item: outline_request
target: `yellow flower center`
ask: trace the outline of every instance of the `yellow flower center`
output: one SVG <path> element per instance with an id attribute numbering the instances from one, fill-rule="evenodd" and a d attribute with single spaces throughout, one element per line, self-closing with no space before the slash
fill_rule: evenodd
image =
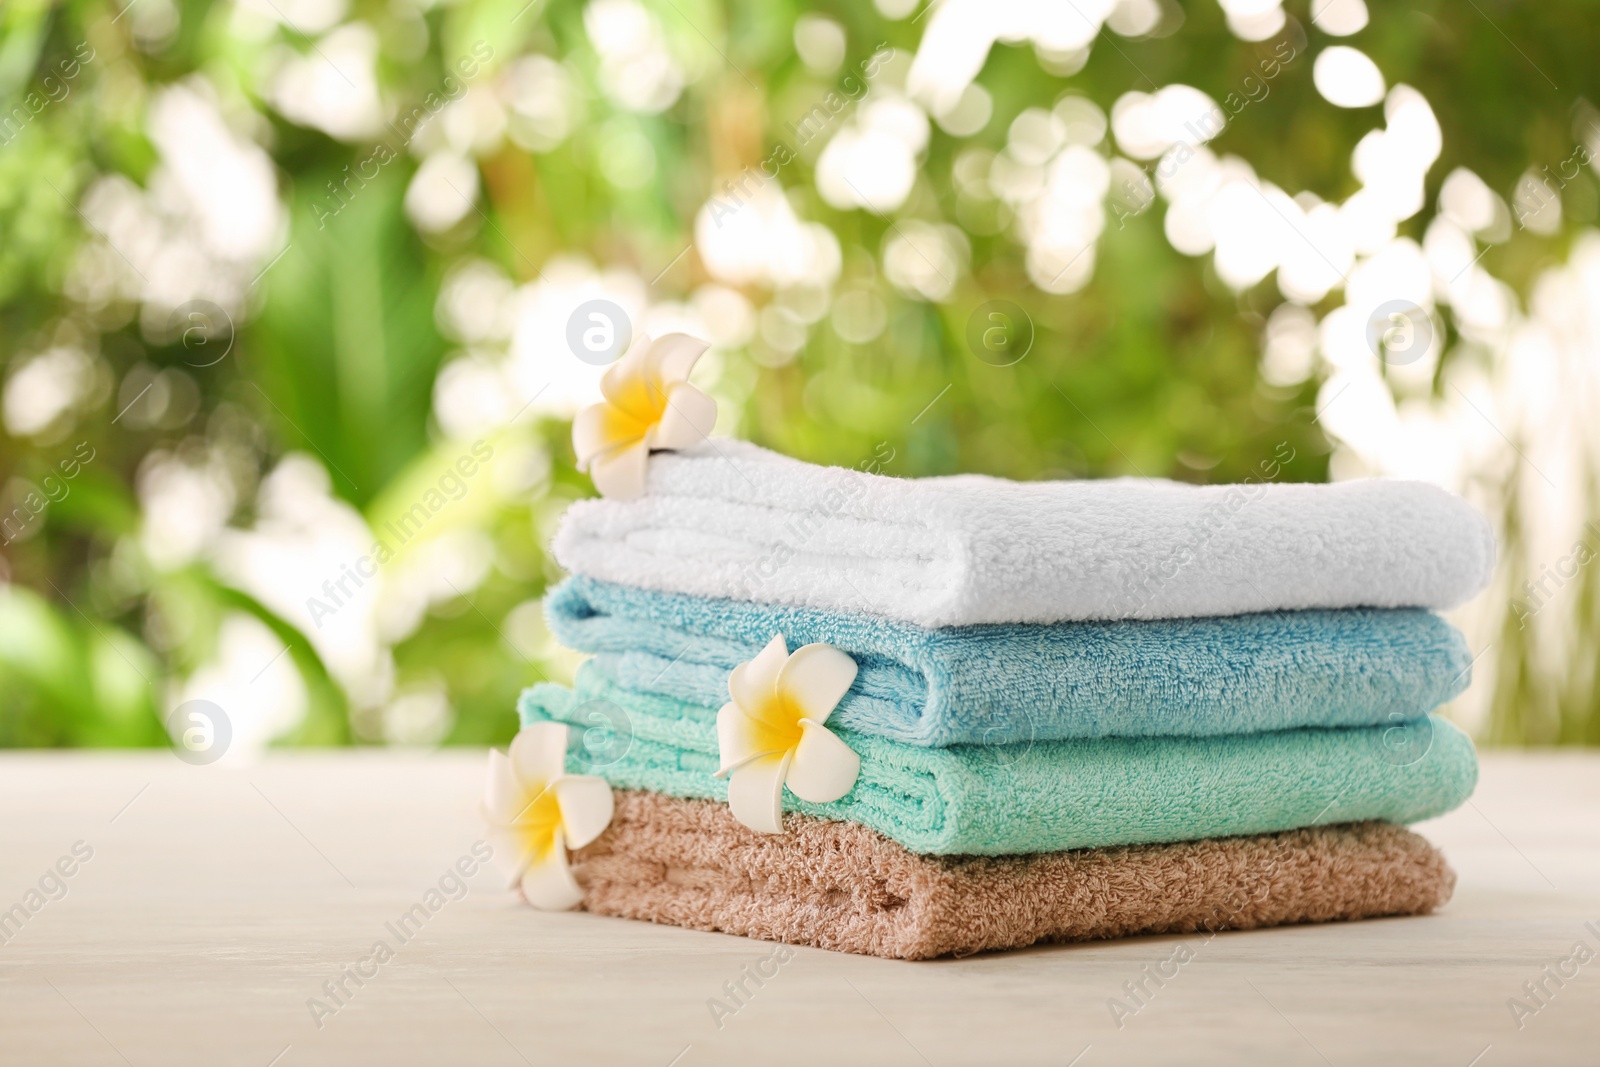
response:
<path id="1" fill-rule="evenodd" d="M 763 701 L 758 708 L 744 709 L 749 717 L 756 725 L 753 735 L 758 752 L 787 751 L 798 746 L 803 732 L 799 720 L 806 713 L 785 694 L 775 693 Z"/>
<path id="2" fill-rule="evenodd" d="M 629 375 L 621 384 L 616 396 L 605 405 L 605 427 L 608 439 L 636 439 L 644 436 L 650 427 L 660 422 L 666 410 L 667 401 L 664 389 L 647 374 Z"/>
<path id="3" fill-rule="evenodd" d="M 554 846 L 555 836 L 561 825 L 560 808 L 555 794 L 550 789 L 544 789 L 530 799 L 524 809 L 518 813 L 513 823 L 519 843 L 527 856 L 537 861 L 546 855 Z"/>

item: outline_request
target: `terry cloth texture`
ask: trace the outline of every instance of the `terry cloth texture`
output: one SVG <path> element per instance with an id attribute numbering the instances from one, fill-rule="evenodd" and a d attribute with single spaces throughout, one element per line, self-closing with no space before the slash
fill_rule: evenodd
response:
<path id="1" fill-rule="evenodd" d="M 784 810 L 862 823 L 922 854 L 1015 854 L 1270 832 L 1317 824 L 1378 819 L 1402 824 L 1439 815 L 1463 803 L 1476 783 L 1476 756 L 1465 733 L 1432 716 L 1395 727 L 1303 729 L 1210 738 L 1117 738 L 926 749 L 840 729 L 837 734 L 862 758 L 859 779 L 840 801 L 813 805 L 784 792 Z M 544 682 L 524 692 L 518 704 L 523 725 L 549 719 L 574 724 L 568 769 L 602 776 L 617 788 L 726 801 L 727 781 L 712 777 L 718 765 L 714 709 L 609 686 L 587 663 L 580 669 L 575 690 Z M 604 724 L 608 744 L 592 745 L 586 729 Z"/>
<path id="2" fill-rule="evenodd" d="M 791 648 L 823 641 L 849 654 L 859 666 L 856 680 L 830 719 L 832 724 L 917 745 L 988 744 L 1103 736 L 1220 735 L 1312 726 L 1372 725 L 1420 717 L 1459 694 L 1469 683 L 1472 655 L 1463 636 L 1441 618 L 1416 608 L 1264 613 L 1222 618 L 973 626 L 933 630 L 876 617 L 658 593 L 574 576 L 551 592 L 544 603 L 551 632 L 562 645 L 597 656 L 597 670 L 622 687 L 716 707 L 729 700 L 728 674 L 782 632 Z"/>
<path id="3" fill-rule="evenodd" d="M 1429 912 L 1449 899 L 1456 877 L 1441 855 L 1418 835 L 1382 822 L 1332 825 L 1265 835 L 999 858 L 918 856 L 862 826 L 791 815 L 783 835 L 760 834 L 737 823 L 722 805 L 639 792 L 622 792 L 609 830 L 575 856 L 574 873 L 584 889 L 584 908 L 595 913 L 882 957 L 916 959 L 1026 946 L 1040 941 L 1074 941 L 1145 934 L 1203 932 Z"/>
<path id="4" fill-rule="evenodd" d="M 1185 618 L 1288 609 L 1371 607 L 1447 608 L 1462 603 L 1488 583 L 1495 547 L 1488 522 L 1460 498 L 1417 481 L 1361 480 L 1328 485 L 1260 483 L 1206 487 L 1137 479 L 1016 483 L 978 475 L 910 480 L 808 464 L 739 441 L 717 438 L 686 451 L 652 456 L 645 495 L 635 501 L 591 500 L 569 506 L 553 543 L 557 560 L 574 573 L 641 588 L 889 616 L 926 626 L 1126 618 Z"/>

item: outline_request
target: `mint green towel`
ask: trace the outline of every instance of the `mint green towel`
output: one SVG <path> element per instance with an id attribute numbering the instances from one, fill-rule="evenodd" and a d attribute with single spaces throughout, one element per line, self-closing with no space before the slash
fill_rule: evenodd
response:
<path id="1" fill-rule="evenodd" d="M 1471 795 L 1477 772 L 1474 750 L 1466 735 L 1442 719 L 1431 717 L 1394 727 L 1310 728 L 1217 737 L 1109 738 L 995 746 L 917 747 L 839 728 L 838 733 L 861 757 L 860 778 L 840 801 L 812 805 L 784 792 L 784 810 L 861 823 L 922 854 L 1015 854 L 1282 831 L 1316 824 L 1377 819 L 1406 824 L 1450 811 Z M 645 789 L 675 796 L 726 800 L 726 781 L 711 777 L 718 764 L 714 709 L 618 688 L 584 665 L 573 690 L 546 682 L 525 690 L 518 705 L 523 725 L 552 719 L 577 725 L 568 765 L 575 772 L 600 774 L 616 788 Z"/>

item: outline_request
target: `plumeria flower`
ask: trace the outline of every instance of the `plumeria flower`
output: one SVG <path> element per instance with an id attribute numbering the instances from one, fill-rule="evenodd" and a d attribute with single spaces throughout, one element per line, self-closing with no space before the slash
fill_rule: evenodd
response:
<path id="1" fill-rule="evenodd" d="M 690 447 L 707 437 L 716 422 L 716 403 L 687 380 L 691 368 L 707 348 L 707 343 L 684 334 L 669 334 L 655 341 L 642 334 L 620 360 L 610 366 L 600 381 L 604 402 L 583 409 L 573 421 L 573 440 L 578 469 L 589 473 L 598 492 L 611 499 L 630 500 L 643 494 L 648 456 L 652 450 L 675 450 Z"/>
<path id="2" fill-rule="evenodd" d="M 781 801 L 785 784 L 799 799 L 820 804 L 841 798 L 855 785 L 860 769 L 860 757 L 824 724 L 855 678 L 858 666 L 847 654 L 825 643 L 808 644 L 789 654 L 784 637 L 779 633 L 753 660 L 735 667 L 728 681 L 732 700 L 721 708 L 717 721 L 720 762 L 719 777 L 729 776 L 729 803 L 732 814 L 743 824 L 761 832 L 782 833 Z"/>
<path id="3" fill-rule="evenodd" d="M 523 728 L 511 743 L 509 757 L 495 749 L 489 752 L 488 780 L 484 808 L 496 856 L 502 857 L 512 885 L 520 885 L 527 902 L 542 910 L 568 910 L 582 901 L 582 892 L 569 868 L 567 850 L 580 848 L 595 839 L 613 819 L 613 799 L 610 787 L 602 778 L 565 774 L 568 725 L 543 721 Z"/>

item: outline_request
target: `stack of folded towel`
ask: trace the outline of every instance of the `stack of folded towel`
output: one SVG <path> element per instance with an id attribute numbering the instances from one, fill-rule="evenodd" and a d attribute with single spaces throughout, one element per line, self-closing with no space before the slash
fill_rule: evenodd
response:
<path id="1" fill-rule="evenodd" d="M 1459 605 L 1487 583 L 1495 550 L 1486 522 L 1462 501 L 1426 484 L 1384 481 L 1198 487 L 1146 480 L 1016 483 L 974 476 L 912 480 L 805 464 L 741 442 L 715 438 L 679 453 L 652 455 L 642 496 L 574 503 L 553 546 L 571 576 L 546 599 L 553 635 L 589 655 L 571 688 L 537 684 L 520 701 L 523 726 L 561 722 L 574 730 L 566 771 L 599 776 L 618 792 L 609 828 L 574 854 L 572 892 L 589 911 L 902 959 L 1143 932 L 1207 930 L 1427 912 L 1449 897 L 1454 875 L 1430 845 L 1401 827 L 1459 806 L 1476 784 L 1475 752 L 1464 733 L 1428 713 L 1466 688 L 1472 658 L 1461 635 L 1431 611 Z M 596 722 L 610 729 L 603 747 L 580 743 Z"/>

